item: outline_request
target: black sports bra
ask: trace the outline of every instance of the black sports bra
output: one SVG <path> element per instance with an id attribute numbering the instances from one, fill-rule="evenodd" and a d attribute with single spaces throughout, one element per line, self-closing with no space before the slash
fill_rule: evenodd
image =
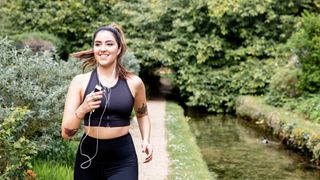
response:
<path id="1" fill-rule="evenodd" d="M 90 113 L 87 113 L 84 118 L 84 126 L 99 126 L 99 121 L 101 126 L 106 127 L 119 127 L 126 126 L 130 125 L 131 114 L 133 107 L 134 102 L 134 98 L 132 95 L 128 85 L 126 79 L 119 78 L 117 82 L 114 86 L 110 88 L 104 87 L 102 85 L 99 80 L 97 73 L 97 69 L 94 69 L 91 74 L 89 82 L 86 88 L 84 97 L 89 94 L 93 91 L 96 85 L 102 86 L 105 91 L 105 95 L 102 97 L 100 107 L 94 110 L 91 115 L 90 120 L 90 125 L 89 122 L 89 117 Z M 100 123 L 100 119 L 105 108 L 105 112 L 103 116 Z M 105 107 L 106 105 L 106 110 Z"/>

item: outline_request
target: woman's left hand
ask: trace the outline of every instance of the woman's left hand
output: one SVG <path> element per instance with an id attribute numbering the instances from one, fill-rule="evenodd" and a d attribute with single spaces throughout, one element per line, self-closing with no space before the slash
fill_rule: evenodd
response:
<path id="1" fill-rule="evenodd" d="M 147 163 L 151 161 L 152 160 L 153 150 L 152 146 L 148 143 L 145 142 L 141 144 L 142 148 L 142 152 L 147 154 L 147 156 L 144 161 L 143 163 Z"/>

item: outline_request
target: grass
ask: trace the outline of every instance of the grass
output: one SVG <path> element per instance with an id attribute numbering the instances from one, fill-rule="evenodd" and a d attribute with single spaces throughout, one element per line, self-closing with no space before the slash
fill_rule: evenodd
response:
<path id="1" fill-rule="evenodd" d="M 183 110 L 179 105 L 171 102 L 167 102 L 166 109 L 166 124 L 168 140 L 168 147 L 167 147 L 170 159 L 169 175 L 168 179 L 172 180 L 181 179 L 185 180 L 190 179 L 198 179 L 205 180 L 214 179 L 214 174 L 210 174 L 207 166 L 203 159 L 199 148 L 193 135 L 190 130 L 188 123 L 188 118 L 184 117 Z"/>
<path id="2" fill-rule="evenodd" d="M 67 165 L 61 165 L 61 163 L 56 163 L 58 162 L 39 160 L 35 160 L 33 164 L 33 170 L 36 174 L 37 179 L 42 180 L 73 180 L 73 167 L 71 167 Z"/>
<path id="3" fill-rule="evenodd" d="M 73 166 L 75 157 L 76 149 L 77 151 L 78 142 L 76 141 L 69 141 L 68 144 L 70 151 L 65 153 L 68 153 L 68 158 L 58 158 L 55 160 L 48 160 L 39 158 L 32 161 L 32 166 L 33 166 L 32 170 L 36 175 L 36 179 L 39 180 L 73 180 Z"/>

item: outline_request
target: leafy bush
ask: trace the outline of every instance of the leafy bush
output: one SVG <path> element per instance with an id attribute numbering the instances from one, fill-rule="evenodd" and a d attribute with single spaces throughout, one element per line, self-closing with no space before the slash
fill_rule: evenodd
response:
<path id="1" fill-rule="evenodd" d="M 299 75 L 299 69 L 281 68 L 277 69 L 275 74 L 273 75 L 271 79 L 270 86 L 271 90 L 290 98 L 296 97 L 301 93 L 298 87 L 299 85 L 298 79 Z"/>
<path id="2" fill-rule="evenodd" d="M 299 81 L 302 89 L 312 93 L 320 91 L 320 15 L 315 13 L 304 12 L 302 16 L 301 22 L 296 33 L 294 33 L 288 42 L 288 46 L 294 53 L 298 55 L 301 62 L 302 68 L 302 73 Z"/>
<path id="3" fill-rule="evenodd" d="M 76 155 L 77 146 L 79 141 L 75 140 L 71 141 L 66 141 L 62 140 L 60 132 L 60 122 L 55 122 L 49 127 L 48 128 L 43 130 L 43 135 L 41 136 L 37 139 L 38 145 L 38 153 L 37 158 L 43 160 L 48 161 L 52 161 L 57 162 L 62 165 L 72 166 L 74 162 Z M 83 134 L 79 133 L 75 136 L 79 136 Z"/>
<path id="4" fill-rule="evenodd" d="M 1 122 L 0 127 L 0 179 L 10 179 L 14 177 L 21 179 L 25 176 L 25 171 L 31 168 L 30 160 L 35 156 L 37 152 L 36 143 L 32 141 L 27 137 L 25 135 L 26 129 L 28 125 L 30 118 L 27 116 L 31 116 L 30 111 L 25 108 L 20 108 L 19 107 L 10 109 L 11 113 Z"/>
<path id="5" fill-rule="evenodd" d="M 177 85 L 183 93 L 182 95 L 189 97 L 187 104 L 190 106 L 201 106 L 212 112 L 220 113 L 229 112 L 234 112 L 234 99 L 240 94 L 258 94 L 256 95 L 264 94 L 269 83 L 273 70 L 277 66 L 273 63 L 254 61 L 247 61 L 249 62 L 244 62 L 239 65 L 221 69 L 201 68 L 202 70 L 196 66 L 190 66 L 186 69 L 181 68 L 178 72 L 177 77 L 178 75 Z"/>
<path id="6" fill-rule="evenodd" d="M 11 114 L 6 109 L 13 107 L 26 107 L 28 110 L 28 116 L 25 116 L 23 130 L 23 136 L 31 142 L 36 144 L 36 150 L 39 151 L 38 155 L 43 157 L 46 156 L 52 160 L 65 160 L 64 157 L 69 155 L 64 153 L 71 151 L 63 147 L 67 144 L 62 140 L 60 133 L 60 124 L 62 117 L 63 107 L 68 85 L 75 74 L 81 73 L 81 66 L 80 62 L 76 62 L 71 60 L 67 62 L 58 60 L 54 60 L 52 54 L 47 52 L 39 54 L 35 54 L 29 49 L 22 49 L 18 50 L 9 42 L 7 38 L 0 38 L 0 71 L 1 75 L 0 84 L 0 107 L 4 108 L 0 110 L 5 113 L 0 117 L 0 123 L 4 121 L 8 116 L 3 116 Z M 59 149 L 57 151 L 57 145 L 59 145 Z"/>
<path id="7" fill-rule="evenodd" d="M 318 94 L 304 94 L 301 96 L 297 98 L 289 98 L 285 96 L 278 93 L 274 94 L 270 93 L 268 93 L 264 98 L 267 104 L 278 107 L 282 107 L 288 110 L 296 113 L 301 115 L 307 119 L 308 120 L 315 122 L 320 123 L 320 95 Z"/>
<path id="8" fill-rule="evenodd" d="M 285 105 L 284 103 L 284 108 L 298 113 L 301 114 L 309 120 L 320 124 L 320 94 L 311 94 L 309 95 L 304 95 L 303 97 L 296 99 L 289 99 Z"/>
<path id="9" fill-rule="evenodd" d="M 278 93 L 274 91 L 272 91 L 268 92 L 264 97 L 264 101 L 265 100 L 267 104 L 277 107 L 282 107 L 288 100 L 288 99 L 285 95 Z"/>
<path id="10" fill-rule="evenodd" d="M 133 53 L 129 51 L 127 52 L 126 52 L 122 59 L 122 62 L 125 67 L 130 71 L 138 75 L 140 71 L 140 60 L 138 60 L 134 54 L 135 53 Z"/>
<path id="11" fill-rule="evenodd" d="M 18 51 L 9 43 L 7 39 L 1 39 L 0 42 L 1 46 L 0 49 L 1 55 L 0 72 L 2 76 L 0 82 L 1 102 L 3 107 L 20 106 L 26 106 L 34 113 L 33 118 L 34 118 L 33 125 L 29 132 L 42 131 L 43 126 L 46 127 L 57 120 L 61 119 L 65 95 L 70 80 L 73 76 L 81 71 L 74 62 L 70 61 L 70 62 L 59 61 L 53 60 L 51 53 L 37 54 L 33 54 L 30 49 L 23 49 Z"/>

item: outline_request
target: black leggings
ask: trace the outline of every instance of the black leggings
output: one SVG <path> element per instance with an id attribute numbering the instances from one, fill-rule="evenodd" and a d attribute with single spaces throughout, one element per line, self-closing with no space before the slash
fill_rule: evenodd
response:
<path id="1" fill-rule="evenodd" d="M 137 157 L 134 145 L 131 136 L 128 132 L 126 135 L 112 139 L 103 140 L 99 139 L 98 142 L 98 153 L 92 161 L 90 166 L 84 170 L 80 165 L 89 159 L 88 158 L 80 154 L 80 144 L 77 152 L 75 164 L 74 169 L 74 179 L 77 180 L 138 180 L 138 164 Z M 87 155 L 91 158 L 93 157 L 96 151 L 96 147 L 97 139 L 87 136 L 84 140 L 82 144 L 82 153 Z M 88 166 L 89 162 L 85 163 L 82 166 Z M 82 139 L 85 137 L 83 135 Z"/>

